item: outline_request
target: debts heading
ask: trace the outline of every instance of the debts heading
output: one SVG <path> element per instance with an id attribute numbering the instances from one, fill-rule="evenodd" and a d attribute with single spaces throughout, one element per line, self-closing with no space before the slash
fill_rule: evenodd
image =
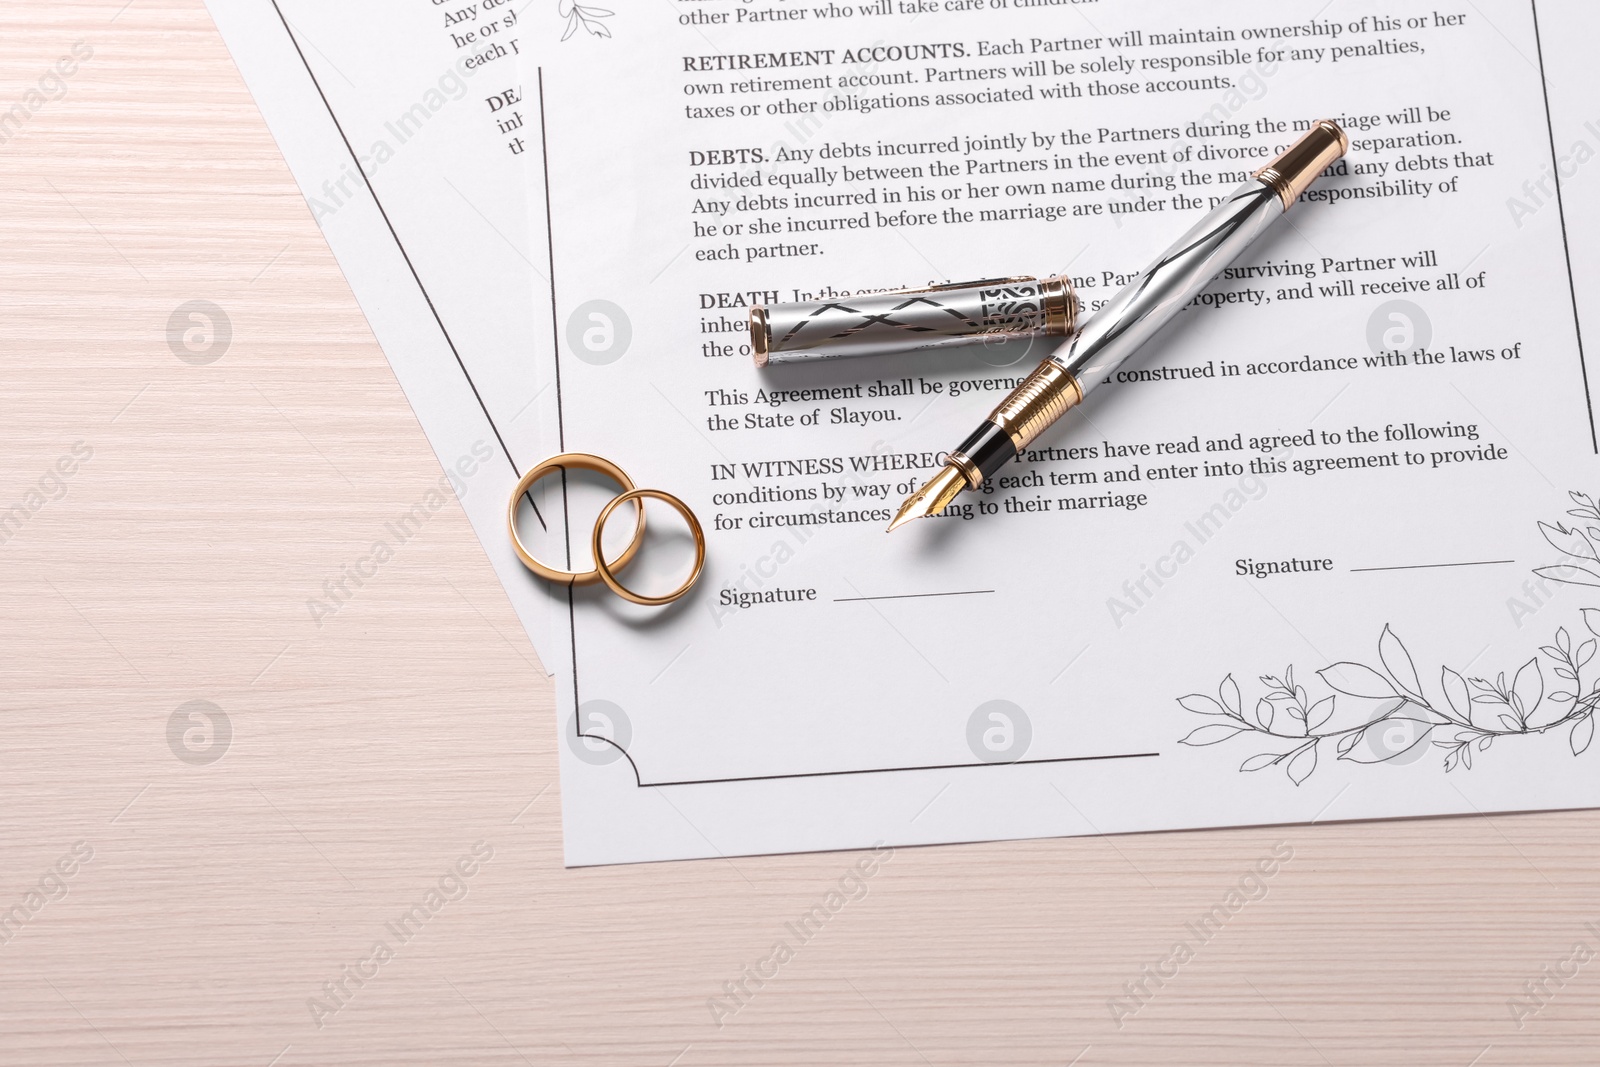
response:
<path id="1" fill-rule="evenodd" d="M 693 56 L 684 56 L 684 70 L 688 72 L 706 72 L 780 68 L 795 68 L 834 64 L 839 54 L 838 63 L 875 63 L 905 60 L 954 59 L 964 58 L 967 53 L 963 43 L 929 43 L 906 45 L 879 45 L 843 50 L 842 54 L 833 49 L 781 52 L 741 53 Z"/>

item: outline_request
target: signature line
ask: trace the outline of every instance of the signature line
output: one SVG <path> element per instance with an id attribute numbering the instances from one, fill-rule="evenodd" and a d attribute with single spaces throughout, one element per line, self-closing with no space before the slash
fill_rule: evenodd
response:
<path id="1" fill-rule="evenodd" d="M 991 594 L 996 590 L 974 590 L 930 593 L 844 598 L 835 598 L 834 603 L 857 602 L 902 599 Z"/>
<path id="2" fill-rule="evenodd" d="M 1350 573 L 1354 573 L 1444 568 L 1513 564 L 1516 560 L 1498 560 L 1494 561 L 1486 561 L 1455 563 L 1359 568 L 1352 568 Z"/>

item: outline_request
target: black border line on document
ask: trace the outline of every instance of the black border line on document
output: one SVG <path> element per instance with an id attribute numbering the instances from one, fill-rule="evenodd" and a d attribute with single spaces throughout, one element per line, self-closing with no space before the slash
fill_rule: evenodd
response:
<path id="1" fill-rule="evenodd" d="M 1561 175 L 1559 169 L 1549 92 L 1542 47 L 1542 38 L 1537 9 L 1537 0 L 1530 0 L 1530 4 L 1541 85 L 1547 120 L 1547 129 L 1551 154 L 1551 166 L 1556 188 L 1556 199 L 1572 306 L 1575 335 L 1578 348 L 1586 409 L 1588 413 L 1592 447 L 1596 455 L 1600 455 L 1600 436 L 1596 429 L 1593 404 L 1584 350 L 1569 239 L 1565 214 Z"/>
<path id="2" fill-rule="evenodd" d="M 381 216 L 397 250 L 403 259 L 459 368 L 514 474 L 520 479 L 522 471 L 512 455 L 477 386 L 466 367 L 453 339 L 396 230 L 383 204 L 359 160 L 337 115 L 304 53 L 277 0 L 270 0 L 288 39 L 296 52 L 342 142 Z M 525 495 L 541 525 L 545 527 L 545 520 L 530 492 Z"/>

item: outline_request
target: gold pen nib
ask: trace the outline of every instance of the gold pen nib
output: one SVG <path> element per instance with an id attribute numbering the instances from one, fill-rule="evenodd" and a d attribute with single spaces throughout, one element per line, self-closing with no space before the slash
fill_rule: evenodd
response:
<path id="1" fill-rule="evenodd" d="M 914 519 L 938 515 L 967 487 L 967 479 L 960 469 L 953 465 L 946 465 L 937 475 L 904 502 L 888 528 L 888 533 Z"/>

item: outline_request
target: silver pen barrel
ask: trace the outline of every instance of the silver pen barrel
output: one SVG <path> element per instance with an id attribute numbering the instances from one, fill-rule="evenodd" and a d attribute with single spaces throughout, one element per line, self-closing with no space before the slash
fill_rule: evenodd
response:
<path id="1" fill-rule="evenodd" d="M 1242 185 L 1084 323 L 1082 331 L 1059 347 L 1048 358 L 1073 376 L 1083 396 L 1104 382 L 1134 353 L 1155 336 L 1285 212 L 1279 193 L 1266 182 L 1253 178 Z"/>
<path id="2" fill-rule="evenodd" d="M 1338 125 L 1326 120 L 1315 123 L 1301 139 L 1243 184 L 1098 311 L 1014 390 L 967 440 L 950 453 L 942 470 L 903 504 L 889 530 L 915 518 L 938 514 L 964 490 L 978 488 L 1091 391 L 1114 375 L 1119 367 L 1163 328 L 1272 225 L 1324 171 L 1348 151 L 1349 139 Z"/>
<path id="3" fill-rule="evenodd" d="M 1243 183 L 1084 323 L 1079 333 L 1062 344 L 1039 370 L 1052 378 L 1050 363 L 1072 379 L 1072 405 L 1113 376 L 1118 368 L 1178 315 L 1295 203 L 1299 195 L 1348 149 L 1348 137 L 1334 122 L 1324 120 L 1315 124 L 1295 145 Z M 1019 452 L 1031 437 L 1014 445 Z"/>

